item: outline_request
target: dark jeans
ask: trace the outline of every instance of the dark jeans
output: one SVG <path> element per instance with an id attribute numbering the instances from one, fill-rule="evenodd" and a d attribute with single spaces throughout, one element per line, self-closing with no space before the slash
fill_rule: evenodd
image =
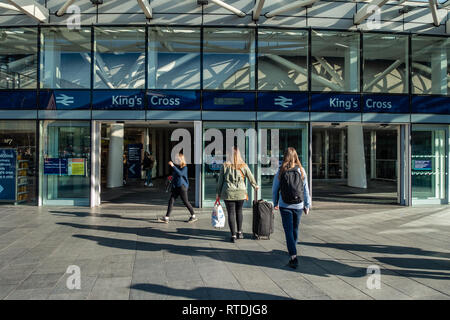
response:
<path id="1" fill-rule="evenodd" d="M 187 208 L 192 216 L 193 214 L 194 216 L 194 211 L 192 206 L 189 202 L 188 197 L 188 189 L 184 186 L 180 186 L 182 187 L 176 187 L 172 189 L 172 192 L 169 201 L 166 216 L 169 217 L 173 208 L 174 203 L 177 197 L 180 196 L 184 204 Z"/>
<path id="2" fill-rule="evenodd" d="M 146 169 L 146 183 L 148 184 L 152 183 L 152 169 Z"/>
<path id="3" fill-rule="evenodd" d="M 280 211 L 287 245 L 288 251 L 290 256 L 297 255 L 297 251 L 296 246 L 298 239 L 298 233 L 301 215 L 303 210 L 301 209 L 289 209 L 280 207 Z"/>
<path id="4" fill-rule="evenodd" d="M 242 232 L 242 226 L 243 216 L 242 211 L 244 200 L 235 200 L 237 201 L 224 200 L 225 203 L 228 215 L 228 220 L 232 236 L 236 236 L 237 231 L 238 232 Z"/>

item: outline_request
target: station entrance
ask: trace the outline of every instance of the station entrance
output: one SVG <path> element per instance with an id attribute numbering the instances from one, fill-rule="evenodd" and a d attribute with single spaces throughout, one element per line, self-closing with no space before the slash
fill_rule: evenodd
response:
<path id="1" fill-rule="evenodd" d="M 110 122 L 101 122 L 100 169 L 100 205 L 105 206 L 112 205 L 135 206 L 159 206 L 161 210 L 167 205 L 169 194 L 166 190 L 166 181 L 168 176 L 172 174 L 171 169 L 168 163 L 171 159 L 171 152 L 174 145 L 178 144 L 178 141 L 171 141 L 171 137 L 174 130 L 181 128 L 188 130 L 193 138 L 193 123 L 180 121 L 114 121 Z M 189 181 L 189 200 L 194 203 L 196 186 L 194 165 L 188 163 Z M 144 158 L 146 154 L 151 160 L 152 167 L 150 177 L 144 169 Z M 177 201 L 175 205 L 183 205 Z"/>
<path id="2" fill-rule="evenodd" d="M 313 201 L 358 203 L 367 204 L 400 204 L 399 194 L 400 186 L 400 125 L 390 124 L 375 124 L 320 123 L 312 125 L 312 191 Z"/>

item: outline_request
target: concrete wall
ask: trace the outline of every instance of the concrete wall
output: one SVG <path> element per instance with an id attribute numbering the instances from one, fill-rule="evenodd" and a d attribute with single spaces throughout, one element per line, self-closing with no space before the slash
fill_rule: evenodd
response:
<path id="1" fill-rule="evenodd" d="M 255 0 L 226 0 L 226 2 L 244 12 L 246 16 L 241 18 L 211 2 L 205 6 L 197 5 L 197 0 L 149 0 L 153 13 L 153 19 L 147 20 L 136 0 L 107 0 L 97 8 L 88 0 L 79 0 L 74 3 L 81 8 L 81 21 L 82 25 L 99 24 L 141 24 L 186 25 L 255 26 L 252 16 Z M 367 30 L 368 26 L 366 21 L 357 26 L 353 24 L 353 15 L 369 1 L 317 1 L 312 7 L 297 9 L 269 19 L 265 18 L 264 14 L 292 2 L 291 0 L 266 0 L 260 18 L 256 24 L 266 26 L 278 26 L 302 28 L 306 27 L 355 30 L 359 29 Z M 449 19 L 449 9 L 439 9 L 438 14 L 440 21 L 440 27 L 434 26 L 432 17 L 427 3 L 420 3 L 407 1 L 398 6 L 398 1 L 390 1 L 382 7 L 381 20 L 381 30 L 387 31 L 435 34 L 446 34 L 446 24 Z M 32 25 L 39 23 L 35 20 L 13 10 L 0 7 L 0 25 Z M 49 24 L 65 24 L 68 16 L 56 17 L 55 13 L 67 0 L 38 0 L 50 10 Z M 405 13 L 398 12 L 406 8 L 411 10 Z"/>

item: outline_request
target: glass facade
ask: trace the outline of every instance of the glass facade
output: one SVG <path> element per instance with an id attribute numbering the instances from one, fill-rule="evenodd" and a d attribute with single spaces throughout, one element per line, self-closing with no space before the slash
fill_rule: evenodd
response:
<path id="1" fill-rule="evenodd" d="M 450 80 L 450 43 L 447 38 L 418 36 L 414 35 L 412 38 L 412 89 L 414 94 L 438 94 L 445 95 L 449 94 Z"/>
<path id="2" fill-rule="evenodd" d="M 311 76 L 312 86 L 311 91 L 359 92 L 360 46 L 359 44 L 360 40 L 359 34 L 346 32 L 320 31 L 313 30 L 311 42 L 311 62 L 312 72 Z"/>
<path id="3" fill-rule="evenodd" d="M 260 29 L 258 32 L 258 90 L 265 90 L 304 91 L 308 91 L 308 32 L 304 30 L 288 30 L 266 29 Z"/>
<path id="4" fill-rule="evenodd" d="M 41 88 L 56 89 L 88 89 L 92 86 L 90 77 L 85 75 L 90 75 L 91 55 L 91 32 L 90 28 L 83 28 L 79 30 L 71 30 L 67 28 L 55 28 L 43 28 L 41 32 L 41 53 L 40 57 L 41 68 L 40 70 Z"/>
<path id="5" fill-rule="evenodd" d="M 94 48 L 95 52 L 94 59 L 94 89 L 138 89 L 145 88 L 145 61 L 146 57 L 145 48 L 145 28 L 117 27 L 95 27 L 95 31 Z"/>
<path id="6" fill-rule="evenodd" d="M 389 93 L 409 93 L 409 63 L 408 36 L 404 35 L 384 34 L 372 34 L 363 34 L 363 54 L 364 58 L 363 77 L 363 92 Z"/>
<path id="7" fill-rule="evenodd" d="M 37 37 L 38 33 L 36 28 L 19 28 L 15 29 L 7 28 L 0 28 L 0 89 L 35 89 L 37 86 Z"/>

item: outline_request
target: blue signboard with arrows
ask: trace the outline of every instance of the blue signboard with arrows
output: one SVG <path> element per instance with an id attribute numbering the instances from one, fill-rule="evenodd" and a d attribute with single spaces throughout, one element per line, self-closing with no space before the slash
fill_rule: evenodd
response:
<path id="1" fill-rule="evenodd" d="M 0 201 L 16 201 L 16 167 L 17 151 L 14 149 L 0 149 Z"/>

